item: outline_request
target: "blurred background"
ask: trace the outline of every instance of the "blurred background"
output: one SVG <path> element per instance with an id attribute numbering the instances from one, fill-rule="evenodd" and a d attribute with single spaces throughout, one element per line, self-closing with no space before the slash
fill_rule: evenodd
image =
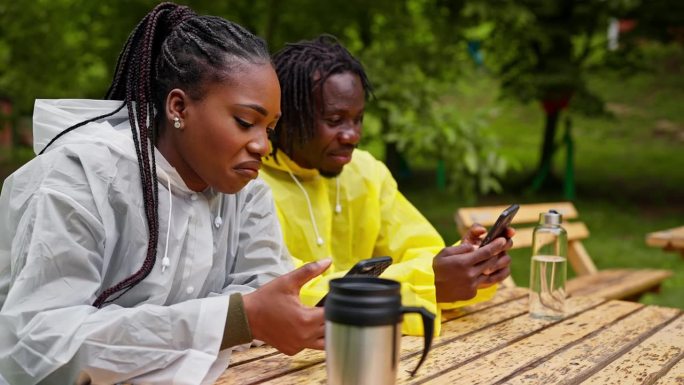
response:
<path id="1" fill-rule="evenodd" d="M 362 146 L 386 162 L 399 182 L 401 190 L 434 224 L 449 244 L 459 239 L 453 219 L 455 209 L 466 206 L 573 200 L 592 235 L 583 243 L 599 268 L 615 267 L 654 267 L 675 271 L 658 294 L 646 294 L 641 302 L 684 308 L 684 257 L 645 245 L 646 233 L 684 225 L 684 2 L 659 0 L 385 0 L 240 0 L 222 1 L 180 1 L 200 13 L 222 16 L 239 23 L 266 39 L 273 53 L 289 43 L 327 33 L 336 35 L 364 64 L 374 87 L 374 96 L 368 104 Z M 102 98 L 108 86 L 120 50 L 133 27 L 158 2 L 146 0 L 93 1 L 85 0 L 38 0 L 0 3 L 0 181 L 34 156 L 31 146 L 31 114 L 35 98 Z M 527 285 L 530 251 L 514 252 L 513 275 L 519 285 Z"/>

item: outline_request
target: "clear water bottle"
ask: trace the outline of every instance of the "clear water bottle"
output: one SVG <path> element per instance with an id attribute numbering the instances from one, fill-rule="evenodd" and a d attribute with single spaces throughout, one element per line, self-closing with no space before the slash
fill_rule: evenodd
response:
<path id="1" fill-rule="evenodd" d="M 565 302 L 566 292 L 565 287 L 567 272 L 567 232 L 561 227 L 562 215 L 553 209 L 546 213 L 541 213 L 539 225 L 535 227 L 533 234 L 530 282 L 529 313 L 533 317 L 547 319 L 558 319 L 563 317 L 565 310 Z"/>

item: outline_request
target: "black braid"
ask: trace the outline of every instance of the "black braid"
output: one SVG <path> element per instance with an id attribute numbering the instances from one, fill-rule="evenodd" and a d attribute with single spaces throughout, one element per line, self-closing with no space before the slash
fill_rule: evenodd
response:
<path id="1" fill-rule="evenodd" d="M 146 256 L 140 269 L 132 275 L 100 293 L 93 305 L 100 307 L 119 298 L 148 275 L 155 264 L 159 231 L 158 202 L 158 184 L 156 178 L 156 165 L 153 144 L 165 125 L 164 104 L 168 93 L 175 88 L 183 89 L 192 98 L 201 99 L 205 85 L 227 79 L 237 64 L 244 63 L 266 64 L 271 62 L 265 42 L 240 26 L 224 19 L 212 16 L 198 16 L 190 8 L 170 3 L 161 3 L 145 16 L 131 33 L 118 58 L 112 82 L 106 94 L 106 99 L 123 100 L 122 106 L 113 112 L 84 121 L 66 129 L 51 141 L 46 148 L 59 137 L 74 129 L 91 122 L 111 116 L 126 106 L 137 156 L 149 233 L 149 241 Z M 115 293 L 119 295 L 110 299 Z"/>
<path id="2" fill-rule="evenodd" d="M 295 145 L 299 146 L 304 144 L 313 137 L 315 133 L 314 124 L 316 116 L 315 105 L 315 95 L 322 96 L 322 86 L 330 76 L 345 72 L 351 72 L 359 76 L 367 98 L 372 91 L 372 87 L 361 63 L 344 48 L 333 35 L 322 35 L 311 41 L 302 41 L 287 45 L 273 56 L 273 60 L 282 90 L 281 101 L 282 116 L 277 124 L 274 134 L 271 138 L 274 156 L 279 146 L 287 154 L 291 156 Z M 281 135 L 284 129 L 288 135 Z"/>

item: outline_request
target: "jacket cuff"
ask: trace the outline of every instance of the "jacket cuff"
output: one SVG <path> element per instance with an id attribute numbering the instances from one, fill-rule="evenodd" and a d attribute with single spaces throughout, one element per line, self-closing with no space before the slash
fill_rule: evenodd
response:
<path id="1" fill-rule="evenodd" d="M 230 294 L 229 303 L 223 337 L 221 345 L 221 350 L 242 344 L 251 342 L 253 339 L 247 318 L 244 308 L 242 294 L 238 293 Z"/>

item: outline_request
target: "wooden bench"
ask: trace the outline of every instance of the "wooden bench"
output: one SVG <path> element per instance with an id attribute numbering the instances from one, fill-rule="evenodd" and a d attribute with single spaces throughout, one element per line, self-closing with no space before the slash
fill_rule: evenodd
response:
<path id="1" fill-rule="evenodd" d="M 573 204 L 569 202 L 559 202 L 555 203 L 522 204 L 511 225 L 516 229 L 516 234 L 513 239 L 513 249 L 524 248 L 531 248 L 533 229 L 539 221 L 539 214 L 553 208 L 563 215 L 563 226 L 568 234 L 568 259 L 570 266 L 575 271 L 576 277 L 567 281 L 566 288 L 570 295 L 592 295 L 610 299 L 619 299 L 636 300 L 645 292 L 653 291 L 657 292 L 662 281 L 671 276 L 672 272 L 668 270 L 650 269 L 608 269 L 598 270 L 583 245 L 581 241 L 589 236 L 589 231 L 583 222 L 577 221 L 578 213 Z M 473 224 L 478 223 L 486 227 L 492 226 L 500 214 L 507 206 L 489 206 L 485 207 L 467 207 L 458 209 L 455 216 L 459 233 L 463 236 Z M 508 286 L 515 286 L 513 280 L 509 277 L 504 284 Z"/>
<path id="2" fill-rule="evenodd" d="M 661 231 L 653 232 L 646 235 L 646 243 L 650 246 L 662 248 L 667 251 L 679 251 L 684 259 L 684 226 L 679 227 Z"/>

